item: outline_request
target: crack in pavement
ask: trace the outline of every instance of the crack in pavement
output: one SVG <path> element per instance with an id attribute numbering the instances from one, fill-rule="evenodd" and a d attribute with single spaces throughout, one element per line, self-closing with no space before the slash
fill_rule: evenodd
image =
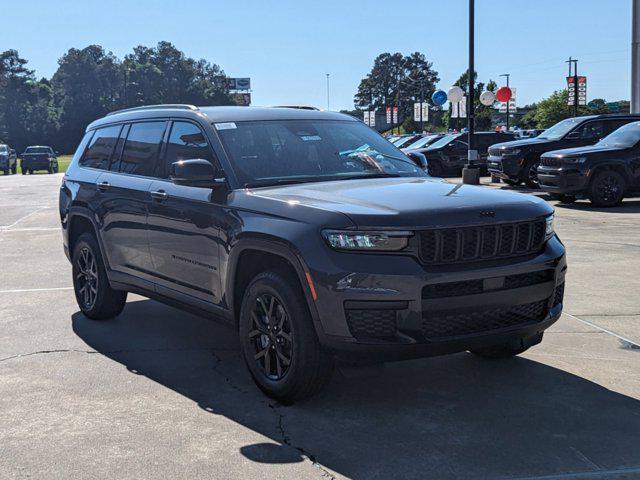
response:
<path id="1" fill-rule="evenodd" d="M 280 435 L 281 444 L 285 445 L 296 450 L 302 458 L 310 462 L 315 468 L 319 470 L 321 474 L 321 478 L 327 478 L 331 480 L 335 480 L 335 476 L 328 470 L 324 466 L 319 463 L 314 455 L 301 447 L 294 445 L 286 431 L 284 423 L 285 414 L 280 411 L 281 405 L 277 403 L 273 403 L 260 398 L 259 402 L 270 409 L 276 417 L 276 427 Z M 243 394 L 249 394 L 250 392 L 234 384 L 231 378 L 221 372 L 219 368 L 224 360 L 215 352 L 212 352 L 216 362 L 213 371 L 225 381 L 230 388 Z M 207 407 L 206 411 L 211 411 Z"/>
<path id="2" fill-rule="evenodd" d="M 199 347 L 197 348 L 167 348 L 145 349 L 130 349 L 108 350 L 100 351 L 92 350 L 70 349 L 62 349 L 42 350 L 20 354 L 13 355 L 8 357 L 0 358 L 0 362 L 6 361 L 19 358 L 43 354 L 64 353 L 75 353 L 98 354 L 104 354 L 102 355 L 121 353 L 140 353 L 163 352 L 177 352 L 200 351 L 210 351 L 214 350 L 221 351 L 230 351 L 236 349 L 229 349 L 214 347 Z"/>

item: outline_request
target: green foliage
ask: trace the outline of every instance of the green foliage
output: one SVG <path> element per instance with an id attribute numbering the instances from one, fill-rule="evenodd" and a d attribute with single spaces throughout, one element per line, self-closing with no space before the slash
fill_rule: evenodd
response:
<path id="1" fill-rule="evenodd" d="M 0 53 L 0 139 L 20 151 L 29 144 L 47 144 L 61 151 L 69 152 L 74 150 L 87 124 L 113 110 L 139 105 L 163 103 L 187 103 L 199 105 L 228 105 L 234 103 L 228 92 L 226 76 L 220 67 L 205 60 L 193 60 L 168 42 L 160 42 L 155 48 L 138 46 L 122 61 L 98 45 L 91 45 L 82 49 L 71 48 L 58 61 L 59 66 L 50 81 L 44 79 L 37 81 L 15 49 Z"/>
<path id="2" fill-rule="evenodd" d="M 421 91 L 425 102 L 429 101 L 439 79 L 438 74 L 433 68 L 433 64 L 427 60 L 425 54 L 415 52 L 405 57 L 400 53 L 383 53 L 376 57 L 371 71 L 360 83 L 354 99 L 355 106 L 365 109 L 371 105 L 377 110 L 381 110 L 386 106 L 399 105 L 399 117 L 404 119 L 413 117 L 413 103 L 420 101 Z"/>

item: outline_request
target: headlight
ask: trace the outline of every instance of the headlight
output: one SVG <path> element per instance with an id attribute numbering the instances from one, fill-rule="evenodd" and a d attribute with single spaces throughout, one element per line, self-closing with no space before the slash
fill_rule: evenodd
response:
<path id="1" fill-rule="evenodd" d="M 401 250 L 407 246 L 408 240 L 414 233 L 406 231 L 349 231 L 325 230 L 321 233 L 331 248 L 338 250 L 377 251 L 396 251 Z"/>
<path id="2" fill-rule="evenodd" d="M 551 238 L 554 234 L 554 214 L 549 215 L 551 216 L 546 217 L 545 222 L 546 222 L 545 231 L 545 239 L 547 239 Z"/>
<path id="3" fill-rule="evenodd" d="M 587 157 L 566 157 L 562 160 L 566 163 L 572 163 L 570 164 L 579 163 L 584 163 L 587 159 Z"/>

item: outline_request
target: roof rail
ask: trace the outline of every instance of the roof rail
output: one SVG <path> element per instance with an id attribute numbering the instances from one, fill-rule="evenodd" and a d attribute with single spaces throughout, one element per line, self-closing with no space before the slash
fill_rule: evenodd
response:
<path id="1" fill-rule="evenodd" d="M 106 116 L 127 112 L 136 111 L 140 111 L 158 109 L 176 109 L 193 110 L 191 111 L 200 110 L 196 106 L 188 104 L 156 104 L 158 105 L 153 105 L 134 107 L 118 110 L 108 113 Z"/>
<path id="2" fill-rule="evenodd" d="M 308 105 L 277 105 L 272 107 L 273 108 L 288 108 L 306 110 L 310 110 L 319 111 L 320 109 L 316 107 Z"/>

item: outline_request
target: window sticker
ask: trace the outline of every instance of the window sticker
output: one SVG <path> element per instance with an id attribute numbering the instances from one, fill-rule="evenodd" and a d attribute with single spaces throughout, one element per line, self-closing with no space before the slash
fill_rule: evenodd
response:
<path id="1" fill-rule="evenodd" d="M 237 127 L 235 123 L 233 122 L 225 122 L 223 123 L 216 123 L 215 126 L 216 130 L 221 130 L 236 129 Z"/>
<path id="2" fill-rule="evenodd" d="M 301 138 L 301 140 L 306 142 L 307 141 L 320 141 L 322 140 L 320 136 L 316 135 L 303 135 L 299 137 Z"/>

